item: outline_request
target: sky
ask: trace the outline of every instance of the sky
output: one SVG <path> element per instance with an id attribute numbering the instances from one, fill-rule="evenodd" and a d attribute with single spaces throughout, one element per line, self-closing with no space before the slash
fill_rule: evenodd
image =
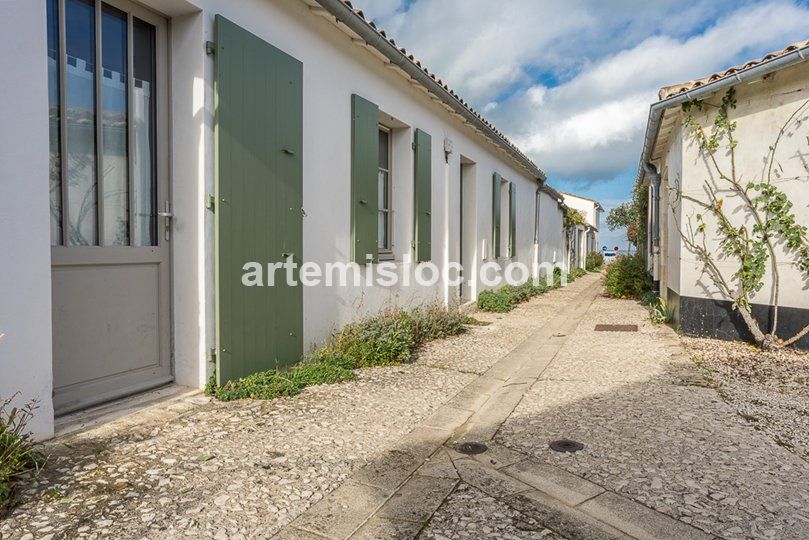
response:
<path id="1" fill-rule="evenodd" d="M 651 103 L 656 102 L 659 88 L 708 75 L 809 38 L 809 0 L 606 0 L 501 0 L 355 0 L 351 3 L 437 74 L 535 161 L 556 189 L 598 199 L 607 211 L 630 198 Z M 625 230 L 609 231 L 602 218 L 601 244 L 626 246 Z"/>

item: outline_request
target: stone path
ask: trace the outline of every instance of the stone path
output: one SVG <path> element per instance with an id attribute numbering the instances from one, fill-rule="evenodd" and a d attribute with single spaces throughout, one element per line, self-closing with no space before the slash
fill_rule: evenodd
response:
<path id="1" fill-rule="evenodd" d="M 464 389 L 385 454 L 311 508 L 273 538 L 279 539 L 410 538 L 696 538 L 809 538 L 809 465 L 748 425 L 708 387 L 697 368 L 685 356 L 675 334 L 669 328 L 650 325 L 646 310 L 635 303 L 601 298 L 599 284 L 591 283 L 575 301 Z M 584 451 L 560 454 L 548 449 L 548 441 L 568 437 L 585 443 Z M 595 324 L 638 324 L 638 332 L 595 332 Z M 473 441 L 487 444 L 486 452 L 472 456 L 457 452 L 461 443 Z"/>
<path id="2" fill-rule="evenodd" d="M 475 314 L 493 325 L 473 328 L 467 334 L 427 344 L 414 364 L 360 371 L 359 380 L 337 385 L 314 387 L 293 398 L 264 402 L 244 401 L 224 404 L 197 397 L 165 405 L 50 443 L 51 464 L 39 482 L 23 494 L 28 500 L 0 525 L 0 539 L 91 538 L 368 538 L 505 539 L 562 538 L 809 538 L 809 464 L 754 429 L 720 399 L 682 349 L 672 330 L 649 324 L 646 309 L 633 302 L 602 298 L 597 275 L 588 275 L 565 289 L 542 295 L 507 315 Z M 572 438 L 586 445 L 582 452 L 561 454 L 548 449 L 549 440 Z M 637 323 L 638 333 L 594 332 L 597 323 Z M 462 442 L 483 442 L 489 449 L 474 457 L 456 452 Z"/>
<path id="3" fill-rule="evenodd" d="M 554 316 L 598 277 L 592 274 L 567 287 L 538 297 L 506 315 L 476 313 L 490 326 L 473 326 L 461 335 L 429 343 L 419 351 L 416 363 L 360 370 L 358 381 L 308 388 L 298 396 L 265 402 L 246 400 L 221 404 L 201 396 L 165 403 L 97 427 L 50 442 L 43 449 L 51 457 L 41 478 L 20 494 L 26 501 L 0 522 L 0 539 L 117 538 L 268 538 L 330 492 L 339 487 L 358 470 L 397 445 L 397 441 Z"/>

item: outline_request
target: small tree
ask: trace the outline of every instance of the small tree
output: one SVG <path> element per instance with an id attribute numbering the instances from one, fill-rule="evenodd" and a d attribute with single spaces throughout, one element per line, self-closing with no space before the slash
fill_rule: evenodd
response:
<path id="1" fill-rule="evenodd" d="M 687 249 L 696 255 L 703 265 L 703 270 L 723 296 L 732 301 L 732 308 L 738 311 L 758 345 L 765 349 L 791 345 L 809 332 L 809 324 L 789 339 L 783 340 L 777 336 L 780 286 L 779 259 L 798 267 L 803 279 L 809 279 L 809 243 L 806 227 L 797 223 L 789 198 L 771 182 L 781 167 L 776 158 L 779 144 L 785 136 L 792 136 L 791 128 L 801 128 L 805 120 L 800 116 L 808 111 L 809 100 L 802 103 L 780 128 L 766 154 L 766 166 L 762 178 L 743 181 L 736 165 L 736 151 L 739 141 L 735 138 L 736 122 L 729 119 L 729 112 L 736 108 L 735 90 L 731 87 L 722 100 L 709 133 L 691 115 L 693 110 L 702 110 L 708 105 L 700 100 L 683 104 L 684 124 L 696 141 L 709 169 L 709 177 L 703 182 L 704 200 L 670 187 L 670 203 L 673 213 L 682 201 L 690 201 L 699 211 L 688 217 L 684 227 L 677 219 L 673 220 Z M 773 319 L 769 329 L 763 330 L 752 315 L 751 298 L 763 288 L 768 266 L 772 277 Z M 732 211 L 728 211 L 720 191 L 726 191 L 739 202 Z M 730 276 L 721 270 L 718 261 L 733 261 L 735 270 Z M 722 149 L 726 152 L 728 163 L 721 166 L 716 154 Z M 709 247 L 709 237 L 718 243 L 718 251 Z"/>
<path id="2" fill-rule="evenodd" d="M 638 224 L 639 216 L 637 206 L 633 201 L 627 201 L 611 209 L 606 218 L 606 222 L 610 232 L 620 228 L 626 228 L 626 235 L 628 243 L 628 253 L 631 245 L 637 245 Z"/>

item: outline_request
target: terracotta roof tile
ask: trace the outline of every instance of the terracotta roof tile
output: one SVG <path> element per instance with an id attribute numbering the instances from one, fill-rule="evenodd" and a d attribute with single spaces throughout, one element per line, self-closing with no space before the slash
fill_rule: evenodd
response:
<path id="1" fill-rule="evenodd" d="M 682 83 L 664 87 L 660 89 L 658 94 L 661 101 L 677 95 L 694 89 L 722 78 L 734 75 L 768 61 L 790 53 L 796 50 L 809 46 L 809 39 L 792 44 L 778 51 L 766 55 L 762 58 L 751 60 L 742 65 L 731 67 L 723 71 L 715 73 L 705 77 Z"/>

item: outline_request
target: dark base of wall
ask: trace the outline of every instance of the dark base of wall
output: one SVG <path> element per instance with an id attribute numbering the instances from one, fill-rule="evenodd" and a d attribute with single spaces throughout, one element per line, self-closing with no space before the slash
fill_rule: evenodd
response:
<path id="1" fill-rule="evenodd" d="M 669 307 L 674 309 L 675 317 L 681 332 L 687 335 L 727 340 L 741 340 L 753 343 L 754 339 L 738 312 L 731 308 L 732 302 L 682 296 L 669 289 L 667 295 Z M 786 339 L 794 335 L 809 323 L 809 309 L 786 307 L 779 307 L 778 326 L 777 333 Z M 764 330 L 770 327 L 773 311 L 771 306 L 767 305 L 754 304 L 752 310 L 753 316 Z M 804 350 L 809 350 L 809 333 L 792 346 Z"/>

